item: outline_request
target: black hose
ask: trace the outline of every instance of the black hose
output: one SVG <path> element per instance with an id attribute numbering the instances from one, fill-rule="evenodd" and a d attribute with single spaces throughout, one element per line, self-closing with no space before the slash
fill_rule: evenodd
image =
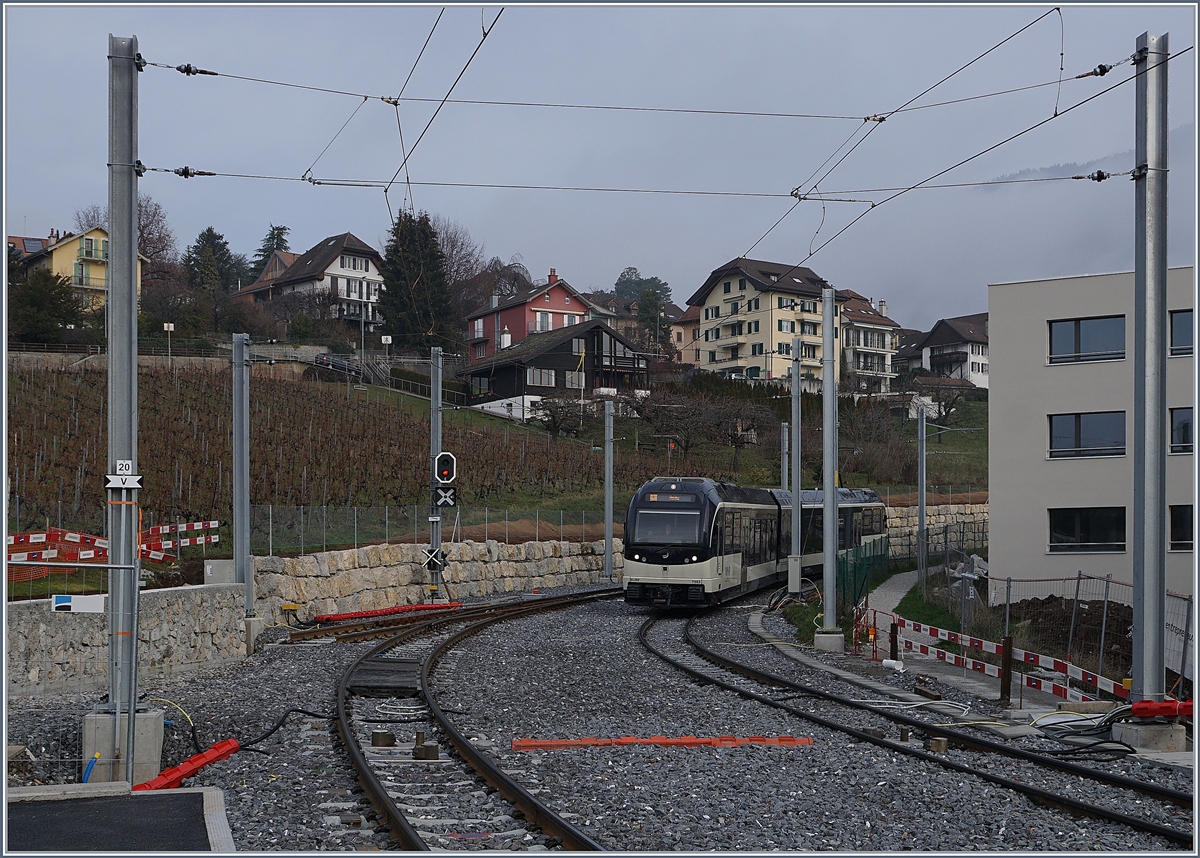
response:
<path id="1" fill-rule="evenodd" d="M 328 716 L 299 708 L 293 708 L 286 711 L 272 727 L 266 733 L 248 742 L 240 743 L 240 749 L 255 750 L 251 746 L 259 743 L 267 738 L 282 727 L 289 715 L 293 713 L 298 713 L 325 720 L 333 720 Z"/>

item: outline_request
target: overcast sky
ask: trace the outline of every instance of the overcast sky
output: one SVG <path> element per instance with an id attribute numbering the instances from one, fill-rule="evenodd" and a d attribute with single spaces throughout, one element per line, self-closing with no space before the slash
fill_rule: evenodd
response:
<path id="1" fill-rule="evenodd" d="M 1168 33 L 1173 54 L 1195 45 L 1195 6 L 1062 6 L 1061 18 L 1050 6 L 507 7 L 453 91 L 454 99 L 843 116 L 852 118 L 799 118 L 446 103 L 407 163 L 415 207 L 458 220 L 491 256 L 520 256 L 536 278 L 553 268 L 581 291 L 610 287 L 627 265 L 666 280 L 681 305 L 713 269 L 740 255 L 796 264 L 867 208 L 862 202 L 803 202 L 751 250 L 794 203 L 788 192 L 805 184 L 854 132 L 870 134 L 818 187 L 829 196 L 880 201 L 888 194 L 868 191 L 914 184 L 1131 76 L 1128 62 L 1103 77 L 1074 76 L 1130 57 L 1141 32 Z M 39 237 L 70 226 L 76 209 L 107 200 L 107 37 L 137 35 L 142 55 L 151 63 L 191 64 L 226 75 L 191 77 L 152 65 L 139 77 L 139 156 L 147 166 L 273 176 L 389 181 L 401 162 L 396 109 L 377 97 L 398 95 L 442 6 L 5 6 L 5 232 Z M 1133 269 L 1133 183 L 1124 178 L 914 191 L 875 209 L 804 263 L 837 286 L 887 300 L 889 315 L 905 326 L 927 329 L 937 318 L 984 311 L 987 283 Z M 271 223 L 288 225 L 295 252 L 346 230 L 381 248 L 391 220 L 383 190 L 244 178 L 193 178 L 150 172 L 139 185 L 166 208 L 181 251 L 210 224 L 238 251 L 252 255 Z M 938 184 L 1133 168 L 1135 90 L 1132 81 L 937 179 Z M 502 7 L 449 6 L 404 92 L 399 114 L 405 143 L 411 148 Z M 1195 251 L 1195 51 L 1170 62 L 1170 265 L 1192 264 Z M 1047 12 L 1051 13 L 920 99 L 912 107 L 1057 81 L 1064 51 L 1063 83 L 1011 94 L 898 113 L 879 125 L 860 118 L 892 111 Z M 670 195 L 428 186 L 421 182 L 729 192 L 778 197 Z M 230 79 L 229 74 L 367 94 L 370 99 Z M 388 194 L 393 210 L 407 203 L 403 172 Z"/>

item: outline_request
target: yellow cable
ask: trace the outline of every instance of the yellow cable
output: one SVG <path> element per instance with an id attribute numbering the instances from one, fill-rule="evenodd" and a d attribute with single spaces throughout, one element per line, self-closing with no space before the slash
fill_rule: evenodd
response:
<path id="1" fill-rule="evenodd" d="M 179 705 L 168 699 L 156 697 L 152 697 L 147 700 L 167 703 L 173 706 L 181 712 L 187 720 L 190 725 L 194 726 L 194 723 L 188 714 Z"/>

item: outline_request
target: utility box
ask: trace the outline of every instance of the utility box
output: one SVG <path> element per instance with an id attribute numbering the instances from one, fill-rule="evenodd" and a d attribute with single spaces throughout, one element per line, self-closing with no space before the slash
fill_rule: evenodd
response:
<path id="1" fill-rule="evenodd" d="M 205 571 L 204 584 L 227 584 L 236 583 L 235 560 L 229 559 L 227 560 L 205 560 L 204 565 Z"/>
<path id="2" fill-rule="evenodd" d="M 801 565 L 802 557 L 798 555 L 790 555 L 788 558 L 788 594 L 800 594 L 802 586 L 802 569 Z"/>
<path id="3" fill-rule="evenodd" d="M 125 762 L 123 758 L 113 763 L 113 714 L 104 712 L 93 712 L 84 716 L 82 732 L 83 763 L 85 767 L 97 751 L 101 755 L 92 770 L 88 782 L 124 781 L 125 777 Z M 160 709 L 140 710 L 136 713 L 134 749 L 135 756 L 134 773 L 134 784 L 150 781 L 160 773 L 164 736 L 164 711 Z M 120 719 L 120 746 L 124 749 L 128 725 L 128 713 L 123 712 Z"/>

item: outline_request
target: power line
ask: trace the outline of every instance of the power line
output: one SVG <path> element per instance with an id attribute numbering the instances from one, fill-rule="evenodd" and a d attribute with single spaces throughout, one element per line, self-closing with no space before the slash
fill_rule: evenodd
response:
<path id="1" fill-rule="evenodd" d="M 445 7 L 442 7 L 408 75 L 397 96 L 397 102 L 394 106 L 400 144 L 403 160 L 407 160 L 399 111 L 398 101 L 402 96 L 418 65 L 445 11 Z M 412 196 L 411 177 L 406 166 L 405 168 L 407 193 L 410 209 L 416 211 Z M 385 201 L 388 207 L 390 220 L 394 223 L 394 218 L 391 211 L 390 202 L 387 198 L 385 189 Z"/>

